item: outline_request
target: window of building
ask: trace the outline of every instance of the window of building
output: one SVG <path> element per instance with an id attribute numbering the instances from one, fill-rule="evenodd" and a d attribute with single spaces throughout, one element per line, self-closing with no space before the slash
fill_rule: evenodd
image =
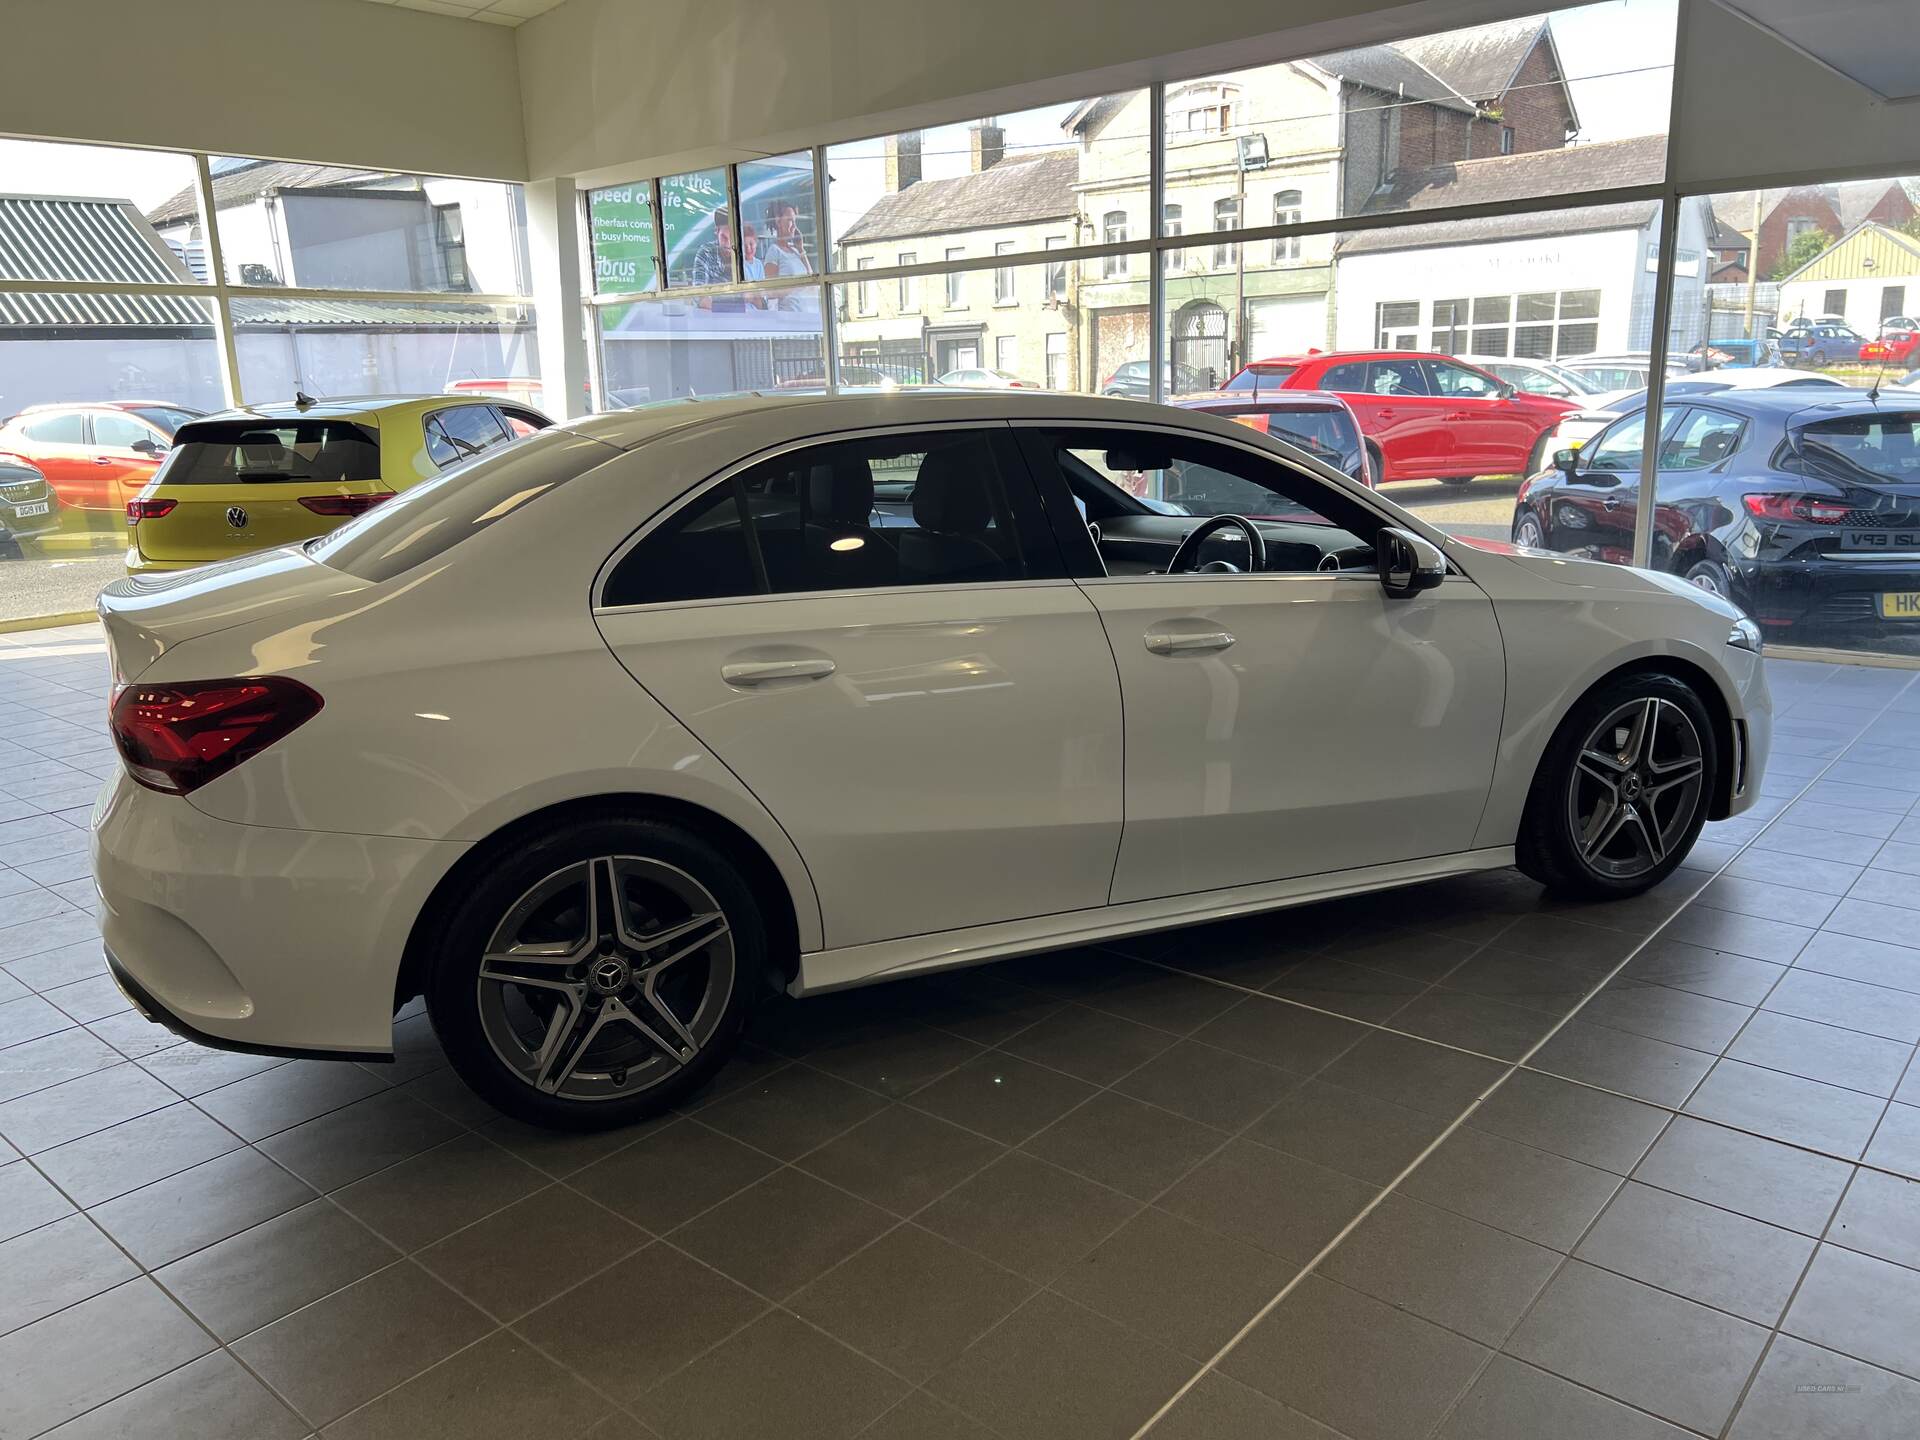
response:
<path id="1" fill-rule="evenodd" d="M 962 308 L 964 303 L 964 290 L 965 272 L 954 271 L 945 276 L 945 303 L 948 309 Z M 946 250 L 945 258 L 950 262 L 965 258 L 965 247 L 953 247 Z"/>
<path id="2" fill-rule="evenodd" d="M 1051 390 L 1062 390 L 1068 387 L 1066 371 L 1067 365 L 1067 335 L 1063 332 L 1052 332 L 1045 337 L 1045 386 Z"/>
<path id="3" fill-rule="evenodd" d="M 448 290 L 467 291 L 472 289 L 466 258 L 466 247 L 461 205 L 457 202 L 434 205 L 435 231 Z"/>
<path id="4" fill-rule="evenodd" d="M 1883 321 L 1905 313 L 1905 285 L 1893 285 L 1882 287 L 1879 318 Z"/>
<path id="5" fill-rule="evenodd" d="M 858 281 L 855 287 L 856 311 L 859 315 L 870 316 L 876 314 L 876 305 L 873 284 L 869 281 L 863 279 Z M 873 269 L 875 265 L 875 257 L 863 256 L 856 261 L 856 270 L 865 271 Z"/>
<path id="6" fill-rule="evenodd" d="M 1421 306 L 1419 301 L 1376 302 L 1375 327 L 1377 349 L 1413 349 L 1417 347 Z"/>
<path id="7" fill-rule="evenodd" d="M 1169 136 L 1198 137 L 1225 133 L 1234 127 L 1240 92 L 1238 85 L 1216 82 L 1205 82 L 1175 87 L 1169 91 L 1166 102 L 1167 132 Z"/>
<path id="8" fill-rule="evenodd" d="M 1128 226 L 1127 215 L 1124 210 L 1109 210 L 1104 215 L 1102 225 L 1102 243 L 1107 245 L 1124 244 L 1128 238 Z M 1102 258 L 1102 278 L 1124 278 L 1128 272 L 1128 257 L 1124 255 L 1109 255 Z"/>
<path id="9" fill-rule="evenodd" d="M 1046 264 L 1044 275 L 1044 285 L 1047 296 L 1056 301 L 1064 301 L 1067 294 L 1067 267 L 1065 261 L 1056 261 Z M 1064 248 L 1068 241 L 1065 236 L 1048 236 L 1044 242 L 1044 248 L 1049 251 Z"/>
<path id="10" fill-rule="evenodd" d="M 1844 315 L 1846 306 L 1846 292 L 1844 288 L 1831 288 L 1824 291 L 1822 314 Z"/>
<path id="11" fill-rule="evenodd" d="M 1170 237 L 1180 237 L 1183 233 L 1183 206 L 1178 203 L 1168 203 L 1163 206 L 1163 234 Z"/>
<path id="12" fill-rule="evenodd" d="M 1515 139 L 1515 131 L 1513 126 L 1502 126 L 1500 134 L 1500 154 L 1505 155 L 1510 155 L 1514 153 Z"/>
<path id="13" fill-rule="evenodd" d="M 898 281 L 896 309 L 902 315 L 919 313 L 918 277 L 902 276 Z M 904 267 L 917 264 L 917 252 L 900 252 L 897 257 L 897 265 Z"/>
<path id="14" fill-rule="evenodd" d="M 1466 353 L 1468 346 L 1470 317 L 1469 302 L 1465 299 L 1447 299 L 1433 301 L 1430 348 L 1435 352 L 1447 354 Z"/>
<path id="15" fill-rule="evenodd" d="M 1816 220 L 1804 217 L 1792 217 L 1786 221 L 1786 236 L 1788 248 L 1804 234 L 1821 228 Z"/>
<path id="16" fill-rule="evenodd" d="M 1239 201 L 1237 197 L 1227 197 L 1215 201 L 1213 207 L 1213 228 L 1215 232 L 1230 231 L 1239 227 L 1240 221 Z M 1238 248 L 1235 244 L 1216 244 L 1212 249 L 1212 264 L 1216 269 L 1230 267 L 1236 263 Z"/>
<path id="17" fill-rule="evenodd" d="M 1298 190 L 1283 190 L 1275 194 L 1273 201 L 1273 225 L 1298 225 L 1302 218 L 1302 192 Z M 1300 236 L 1285 236 L 1276 238 L 1272 244 L 1272 258 L 1275 264 L 1299 260 L 1302 252 Z"/>
<path id="18" fill-rule="evenodd" d="M 1002 374 L 1012 376 L 1017 374 L 1018 360 L 1018 344 L 1017 337 L 1004 335 L 995 338 L 995 369 Z"/>
<path id="19" fill-rule="evenodd" d="M 1013 267 L 997 267 L 994 272 L 994 304 L 999 305 L 1010 305 L 1016 303 L 1015 271 Z M 1017 241 L 1008 240 L 996 242 L 994 249 L 996 255 L 1013 254 L 1017 247 Z"/>

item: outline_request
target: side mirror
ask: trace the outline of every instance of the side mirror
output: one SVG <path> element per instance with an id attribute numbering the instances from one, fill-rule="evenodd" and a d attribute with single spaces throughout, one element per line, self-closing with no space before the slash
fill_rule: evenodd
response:
<path id="1" fill-rule="evenodd" d="M 1501 379 L 1498 383 L 1499 389 L 1499 398 L 1504 399 L 1512 399 L 1519 389 L 1515 384 Z"/>
<path id="2" fill-rule="evenodd" d="M 1436 546 L 1406 530 L 1396 527 L 1385 527 L 1378 532 L 1375 547 L 1377 571 L 1382 588 L 1390 598 L 1407 598 L 1441 584 L 1448 572 L 1445 557 Z"/>
<path id="3" fill-rule="evenodd" d="M 1578 461 L 1578 450 L 1571 448 L 1556 450 L 1552 458 L 1553 467 L 1569 480 L 1574 479 Z"/>
<path id="4" fill-rule="evenodd" d="M 157 458 L 165 454 L 168 446 L 149 438 L 143 438 L 133 442 L 130 448 L 137 453 L 153 458 Z"/>

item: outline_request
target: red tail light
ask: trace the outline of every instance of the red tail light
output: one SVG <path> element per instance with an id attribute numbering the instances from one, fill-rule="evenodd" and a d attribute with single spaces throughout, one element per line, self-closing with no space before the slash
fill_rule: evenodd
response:
<path id="1" fill-rule="evenodd" d="M 127 502 L 127 517 L 129 525 L 136 525 L 143 519 L 158 519 L 170 513 L 176 508 L 177 500 L 172 498 L 139 498 Z"/>
<path id="2" fill-rule="evenodd" d="M 118 691 L 111 704 L 110 726 L 117 747 L 134 781 L 163 793 L 185 795 L 241 764 L 299 727 L 322 709 L 322 698 L 306 685 L 287 677 L 267 676 L 158 684 L 132 684 Z"/>
<path id="3" fill-rule="evenodd" d="M 1840 524 L 1846 521 L 1851 508 L 1843 502 L 1813 496 L 1775 493 L 1750 493 L 1743 496 L 1743 503 L 1751 515 L 1763 520 L 1823 524 Z"/>
<path id="4" fill-rule="evenodd" d="M 393 497 L 394 492 L 384 491 L 371 494 L 314 496 L 300 497 L 298 503 L 315 514 L 332 517 L 348 517 L 357 516 Z"/>

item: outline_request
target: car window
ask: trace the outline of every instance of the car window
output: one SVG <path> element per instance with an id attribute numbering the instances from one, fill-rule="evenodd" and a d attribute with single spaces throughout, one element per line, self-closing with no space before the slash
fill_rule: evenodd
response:
<path id="1" fill-rule="evenodd" d="M 1694 409 L 1662 445 L 1662 470 L 1684 470 L 1703 469 L 1720 463 L 1737 448 L 1744 425 L 1738 417 L 1706 409 Z"/>
<path id="2" fill-rule="evenodd" d="M 1427 396 L 1430 391 L 1422 364 L 1415 360 L 1386 360 L 1370 362 L 1365 392 L 1378 396 Z"/>
<path id="3" fill-rule="evenodd" d="M 170 437 L 178 428 L 196 417 L 194 412 L 170 406 L 142 406 L 133 411 Z"/>
<path id="4" fill-rule="evenodd" d="M 940 584 L 992 584 L 1062 576 L 1065 570 L 1029 479 L 1004 462 L 1009 439 L 981 431 L 937 431 L 916 435 L 816 444 L 761 463 L 704 491 L 630 549 L 608 578 L 601 603 L 612 606 L 765 594 L 797 594 L 859 588 Z"/>
<path id="5" fill-rule="evenodd" d="M 1367 378 L 1368 366 L 1363 362 L 1351 362 L 1328 367 L 1314 388 L 1343 393 L 1365 393 L 1369 388 Z"/>
<path id="6" fill-rule="evenodd" d="M 1260 365 L 1247 368 L 1235 375 L 1223 388 L 1230 391 L 1240 392 L 1281 387 L 1297 367 L 1289 365 Z M 1190 389 L 1205 388 L 1204 376 L 1196 371 L 1183 369 L 1183 387 Z M 1322 382 L 1322 389 L 1358 388 L 1358 375 L 1354 387 L 1345 387 L 1332 383 L 1331 378 L 1334 372 L 1330 370 L 1328 380 Z M 1363 370 L 1363 367 L 1334 367 L 1338 369 Z"/>
<path id="7" fill-rule="evenodd" d="M 1586 451 L 1580 468 L 1589 471 L 1615 473 L 1637 473 L 1642 465 L 1645 417 L 1643 413 L 1620 421 L 1603 433 Z"/>
<path id="8" fill-rule="evenodd" d="M 448 408 L 428 415 L 422 423 L 429 457 L 435 465 L 443 469 L 479 454 L 512 438 L 490 405 L 478 404 Z"/>
<path id="9" fill-rule="evenodd" d="M 284 481 L 343 482 L 380 479 L 380 457 L 377 439 L 365 428 L 347 421 L 311 419 L 284 422 L 245 420 L 196 421 L 182 427 L 157 478 L 164 485 Z"/>
<path id="10" fill-rule="evenodd" d="M 1498 384 L 1489 376 L 1455 363 L 1443 361 L 1429 361 L 1426 366 L 1432 377 L 1435 392 L 1441 395 L 1465 398 L 1499 398 L 1500 392 Z"/>
<path id="11" fill-rule="evenodd" d="M 76 411 L 31 418 L 22 424 L 23 433 L 30 439 L 46 443 L 79 444 L 84 443 L 84 424 L 82 416 Z"/>
<path id="12" fill-rule="evenodd" d="M 159 438 L 144 424 L 130 415 L 109 411 L 98 411 L 93 414 L 93 436 L 95 444 L 104 448 L 131 449 L 138 440 L 157 443 Z"/>
<path id="13" fill-rule="evenodd" d="M 552 421 L 537 412 L 518 407 L 503 404 L 494 407 L 513 438 L 518 439 L 549 427 Z"/>
<path id="14" fill-rule="evenodd" d="M 1910 485 L 1920 482 L 1920 409 L 1887 410 L 1819 420 L 1790 431 L 1789 440 L 1794 452 L 1791 469 L 1834 480 L 1875 485 Z"/>

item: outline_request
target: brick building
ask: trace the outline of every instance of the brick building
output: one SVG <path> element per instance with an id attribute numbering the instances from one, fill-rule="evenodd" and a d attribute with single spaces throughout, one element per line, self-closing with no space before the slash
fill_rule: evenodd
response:
<path id="1" fill-rule="evenodd" d="M 1900 181 L 1880 180 L 1759 192 L 1733 192 L 1713 197 L 1713 209 L 1719 224 L 1715 239 L 1716 258 L 1722 267 L 1735 263 L 1737 268 L 1724 273 L 1716 267 L 1715 279 L 1745 281 L 1750 270 L 1761 279 L 1775 278 L 1793 242 L 1805 232 L 1818 230 L 1832 241 L 1868 222 L 1897 228 L 1912 222 L 1920 212 Z M 1750 254 L 1757 197 L 1760 216 L 1757 262 Z"/>

